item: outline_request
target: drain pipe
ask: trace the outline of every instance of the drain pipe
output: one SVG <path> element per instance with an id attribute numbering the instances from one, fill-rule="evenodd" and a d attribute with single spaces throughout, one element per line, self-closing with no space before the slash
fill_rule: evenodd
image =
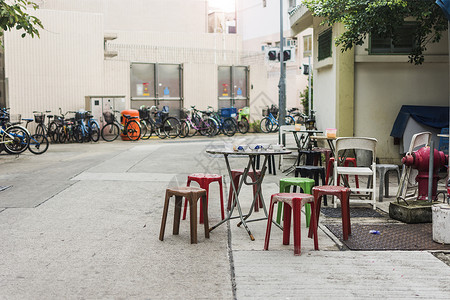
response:
<path id="1" fill-rule="evenodd" d="M 431 141 L 430 144 L 430 149 L 429 166 L 429 170 L 428 189 L 428 202 L 432 203 L 432 193 L 433 175 L 434 157 L 434 141 Z"/>

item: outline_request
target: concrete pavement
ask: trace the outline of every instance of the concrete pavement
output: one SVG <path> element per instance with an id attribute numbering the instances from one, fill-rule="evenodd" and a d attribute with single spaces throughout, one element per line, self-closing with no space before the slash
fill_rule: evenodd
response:
<path id="1" fill-rule="evenodd" d="M 205 239 L 200 226 L 198 230 L 198 245 L 189 244 L 189 220 L 182 221 L 179 236 L 172 235 L 173 206 L 171 202 L 164 241 L 158 240 L 165 188 L 169 186 L 184 185 L 188 174 L 196 172 L 209 172 L 224 175 L 225 181 L 224 193 L 228 194 L 229 182 L 223 157 L 206 155 L 205 148 L 224 144 L 228 139 L 217 137 L 212 139 L 200 138 L 169 140 L 152 139 L 148 141 L 54 145 L 44 155 L 35 156 L 28 152 L 18 157 L 0 154 L 0 186 L 13 185 L 0 193 L 0 299 L 105 299 L 255 299 L 392 298 L 450 299 L 450 267 L 426 251 L 346 251 L 335 237 L 322 226 L 319 230 L 319 251 L 314 251 L 312 240 L 308 239 L 306 228 L 302 227 L 302 256 L 293 257 L 293 245 L 282 246 L 282 232 L 273 226 L 269 251 L 263 251 L 266 221 L 249 223 L 256 240 L 252 242 L 243 228 L 238 228 L 236 219 L 213 230 L 210 239 Z M 211 184 L 209 210 L 210 224 L 217 223 L 220 219 L 217 184 Z M 263 188 L 267 206 L 271 195 L 278 191 L 278 180 L 285 175 L 278 172 L 277 176 L 266 175 Z M 235 138 L 244 138 L 250 143 L 255 140 L 276 143 L 278 135 L 248 135 Z M 249 208 L 252 193 L 250 187 L 244 187 L 241 193 L 244 210 Z M 232 158 L 232 168 L 243 168 L 246 163 L 245 159 Z M 263 216 L 261 211 L 254 216 Z"/>

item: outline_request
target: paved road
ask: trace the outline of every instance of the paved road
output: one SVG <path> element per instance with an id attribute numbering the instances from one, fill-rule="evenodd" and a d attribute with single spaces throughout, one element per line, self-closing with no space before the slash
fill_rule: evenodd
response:
<path id="1" fill-rule="evenodd" d="M 205 239 L 200 228 L 198 245 L 190 245 L 188 220 L 182 222 L 179 236 L 172 236 L 173 209 L 170 210 L 164 243 L 158 240 L 164 193 L 167 186 L 184 185 L 188 174 L 196 172 L 211 172 L 226 175 L 223 157 L 205 155 L 205 149 L 213 145 L 221 145 L 228 140 L 217 138 L 211 139 L 162 140 L 154 139 L 148 141 L 58 145 L 52 145 L 47 153 L 39 157 L 28 153 L 17 157 L 0 154 L 0 186 L 13 185 L 0 193 L 0 298 L 5 299 L 93 299 L 116 298 L 159 299 L 257 299 L 388 298 L 450 298 L 450 268 L 428 252 L 368 252 L 340 251 L 340 246 L 324 230 L 319 230 L 319 251 L 315 251 L 305 231 L 302 227 L 302 255 L 294 258 L 292 245 L 282 246 L 282 232 L 273 227 L 269 251 L 262 251 L 266 222 L 249 223 L 256 240 L 252 243 L 244 229 L 237 227 L 234 220 L 212 231 L 210 239 Z M 220 219 L 218 188 L 213 184 L 210 196 L 210 223 L 217 223 Z M 263 188 L 267 204 L 270 195 L 278 190 L 277 183 L 282 174 L 266 176 Z M 249 141 L 255 140 L 276 143 L 277 135 L 240 135 Z M 251 189 L 247 187 L 242 192 L 242 201 L 245 209 L 250 205 Z M 246 160 L 233 158 L 231 162 L 235 168 L 243 168 Z M 225 190 L 227 195 L 229 183 L 225 176 Z"/>

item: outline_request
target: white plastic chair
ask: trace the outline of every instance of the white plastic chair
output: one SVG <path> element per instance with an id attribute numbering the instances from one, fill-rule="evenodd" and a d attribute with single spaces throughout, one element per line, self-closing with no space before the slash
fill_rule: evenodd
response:
<path id="1" fill-rule="evenodd" d="M 399 199 L 405 200 L 415 198 L 416 195 L 417 185 L 415 182 L 415 178 L 418 172 L 410 167 L 403 165 L 402 169 L 402 173 L 396 197 L 397 201 L 401 200 Z M 409 154 L 421 147 L 427 146 L 430 144 L 432 133 L 430 132 L 424 132 L 413 135 L 408 152 L 405 154 Z M 410 194 L 406 193 L 410 192 Z"/>
<path id="2" fill-rule="evenodd" d="M 360 192 L 369 193 L 370 199 L 359 200 L 364 203 L 369 203 L 376 209 L 376 151 L 377 140 L 375 138 L 359 137 L 345 137 L 336 139 L 336 157 L 338 157 L 341 151 L 354 149 L 355 150 L 367 150 L 372 152 L 372 163 L 370 167 L 346 167 L 338 166 L 338 158 L 334 162 L 334 176 L 335 180 L 342 175 L 347 175 L 368 176 L 368 181 L 372 186 L 368 184 L 367 188 L 362 188 L 350 187 L 352 193 Z M 364 193 L 357 196 L 363 197 Z M 336 206 L 336 200 L 335 202 L 335 208 Z"/>

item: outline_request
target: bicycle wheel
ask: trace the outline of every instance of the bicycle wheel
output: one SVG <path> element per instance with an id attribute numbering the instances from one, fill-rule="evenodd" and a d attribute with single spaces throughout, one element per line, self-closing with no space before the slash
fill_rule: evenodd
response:
<path id="1" fill-rule="evenodd" d="M 59 143 L 65 143 L 67 140 L 67 128 L 66 126 L 62 127 L 63 126 L 59 127 L 58 128 L 58 139 Z"/>
<path id="2" fill-rule="evenodd" d="M 177 118 L 171 117 L 170 117 L 166 119 L 163 124 L 164 134 L 165 132 L 166 136 L 172 139 L 178 137 L 180 133 L 180 129 L 181 127 L 180 122 Z"/>
<path id="3" fill-rule="evenodd" d="M 77 125 L 74 129 L 74 135 L 75 141 L 79 143 L 83 143 L 84 142 L 84 138 L 83 129 L 81 125 Z"/>
<path id="4" fill-rule="evenodd" d="M 241 119 L 238 123 L 238 131 L 243 134 L 246 134 L 249 130 L 250 127 L 248 119 L 245 117 L 241 117 Z"/>
<path id="5" fill-rule="evenodd" d="M 129 121 L 128 121 L 125 127 L 125 131 L 127 136 L 130 140 L 135 141 L 139 140 L 139 139 L 141 135 L 141 129 L 139 123 L 135 120 L 131 120 Z"/>
<path id="6" fill-rule="evenodd" d="M 6 153 L 13 154 L 19 154 L 23 152 L 28 148 L 29 144 L 29 135 L 26 129 L 20 126 L 11 126 L 4 131 L 3 138 L 4 145 Z"/>
<path id="7" fill-rule="evenodd" d="M 54 121 L 52 121 L 49 126 L 48 128 L 47 137 L 51 137 L 50 138 L 53 143 L 56 143 L 58 141 L 58 137 L 57 132 L 58 124 Z"/>
<path id="8" fill-rule="evenodd" d="M 205 136 L 212 137 L 216 134 L 218 126 L 217 122 L 213 119 L 209 118 L 205 120 L 204 121 L 204 122 L 201 129 L 199 129 L 200 134 L 204 135 Z"/>
<path id="9" fill-rule="evenodd" d="M 92 141 L 94 142 L 98 142 L 100 137 L 100 129 L 97 123 L 93 122 L 90 127 L 89 131 L 89 135 Z"/>
<path id="10" fill-rule="evenodd" d="M 235 124 L 235 122 L 230 116 L 229 118 L 225 118 L 222 124 L 222 131 L 225 135 L 230 136 L 234 136 L 237 130 L 237 128 Z"/>
<path id="11" fill-rule="evenodd" d="M 111 124 L 106 124 L 102 127 L 101 134 L 102 139 L 108 142 L 111 142 L 115 140 L 119 135 L 120 130 L 118 125 L 114 123 L 109 123 Z"/>
<path id="12" fill-rule="evenodd" d="M 144 140 L 145 140 L 149 138 L 148 133 L 147 125 L 147 121 L 143 120 L 140 120 L 141 133 L 141 137 L 140 138 Z"/>
<path id="13" fill-rule="evenodd" d="M 267 133 L 272 131 L 273 127 L 273 123 L 272 122 L 268 117 L 265 117 L 261 120 L 260 124 L 260 128 L 263 133 Z"/>
<path id="14" fill-rule="evenodd" d="M 190 127 L 188 122 L 187 120 L 183 120 L 181 123 L 180 128 L 180 138 L 184 138 L 188 136 L 189 134 Z"/>
<path id="15" fill-rule="evenodd" d="M 45 135 L 45 129 L 44 125 L 39 123 L 40 124 L 37 124 L 35 132 L 36 134 Z"/>
<path id="16" fill-rule="evenodd" d="M 39 134 L 35 134 L 30 137 L 30 140 L 29 149 L 31 153 L 38 155 L 46 152 L 49 146 L 49 142 L 47 137 L 44 135 Z"/>

